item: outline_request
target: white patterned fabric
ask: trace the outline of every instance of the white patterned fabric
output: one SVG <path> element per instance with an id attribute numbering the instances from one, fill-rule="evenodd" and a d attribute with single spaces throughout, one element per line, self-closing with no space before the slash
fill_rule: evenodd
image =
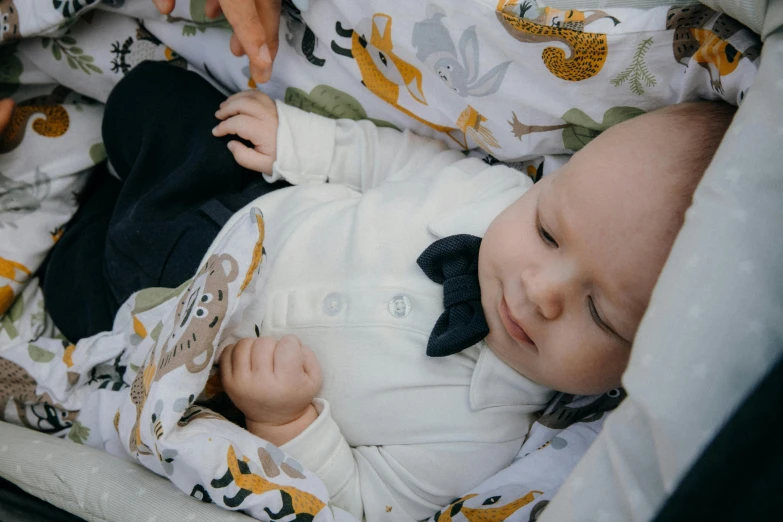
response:
<path id="1" fill-rule="evenodd" d="M 272 81 L 261 88 L 297 107 L 333 117 L 363 118 L 441 138 L 454 148 L 484 148 L 480 154 L 488 163 L 504 159 L 535 178 L 562 162 L 562 154 L 576 150 L 606 127 L 643 111 L 699 97 L 739 103 L 754 82 L 760 44 L 752 33 L 709 11 L 692 18 L 665 5 L 647 10 L 598 5 L 578 11 L 550 9 L 539 3 L 481 0 L 460 2 L 311 0 L 305 12 L 288 11 L 281 25 L 281 47 Z M 71 194 L 77 192 L 91 166 L 105 157 L 100 142 L 101 107 L 83 96 L 102 102 L 122 75 L 143 59 L 165 60 L 197 70 L 228 93 L 252 86 L 245 58 L 235 58 L 228 50 L 226 22 L 205 20 L 202 0 L 180 1 L 170 17 L 160 16 L 149 0 L 131 0 L 100 3 L 96 0 L 0 1 L 0 11 L 9 14 L 8 5 L 22 8 L 6 17 L 0 50 L 1 96 L 12 96 L 23 110 L 0 145 L 0 221 L 17 223 L 0 228 L 0 304 L 9 310 L 0 320 L 0 353 L 18 349 L 44 368 L 52 361 L 65 364 L 73 350 L 49 321 L 34 272 L 76 206 Z M 537 422 L 517 462 L 451 505 L 443 514 L 476 508 L 506 508 L 505 518 L 525 521 L 541 512 L 596 434 L 604 417 L 591 424 L 580 423 L 554 432 Z M 645 519 L 674 483 L 684 464 L 678 462 L 667 476 L 666 487 L 650 483 L 650 496 L 633 508 L 634 519 Z M 585 498 L 577 476 L 561 495 L 580 509 L 611 496 L 601 493 Z M 652 344 L 676 322 L 673 315 L 642 332 L 639 343 Z M 747 147 L 763 159 L 770 147 L 753 132 Z M 750 120 L 781 122 L 772 111 L 756 108 Z M 113 381 L 114 362 L 108 360 L 96 386 Z M 713 283 L 697 286 L 689 279 L 681 283 L 697 295 Z M 762 313 L 760 321 L 762 339 L 774 338 Z M 0 472 L 8 477 L 11 463 L 0 454 Z M 750 269 L 762 274 L 767 266 L 754 257 Z M 605 455 L 585 464 L 598 473 Z M 607 510 L 621 519 L 628 514 L 621 505 Z M 562 514 L 566 499 L 546 511 Z M 614 483 L 596 478 L 589 483 L 593 488 Z M 717 423 L 705 423 L 699 442 Z M 655 458 L 633 446 L 640 460 Z M 552 520 L 580 520 L 574 512 Z M 756 205 L 752 199 L 742 202 L 743 212 Z M 679 299 L 671 289 L 665 307 Z M 692 455 L 698 444 L 691 442 L 684 454 Z M 99 517 L 100 511 L 85 510 L 85 517 Z M 774 136 L 773 123 L 761 135 Z M 524 490 L 543 492 L 526 499 Z M 678 50 L 676 36 L 689 44 Z M 67 387 L 67 373 L 56 386 Z M 704 346 L 701 336 L 689 345 Z M 699 249 L 699 235 L 690 248 Z M 633 387 L 632 371 L 625 383 Z M 640 498 L 630 488 L 628 498 Z M 71 420 L 62 420 L 65 433 Z M 777 85 L 771 78 L 764 88 Z"/>

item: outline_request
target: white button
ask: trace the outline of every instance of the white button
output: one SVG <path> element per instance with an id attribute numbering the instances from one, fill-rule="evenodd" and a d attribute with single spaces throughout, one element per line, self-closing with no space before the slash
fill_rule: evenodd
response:
<path id="1" fill-rule="evenodd" d="M 342 295 L 339 293 L 329 293 L 324 299 L 323 305 L 323 309 L 326 314 L 330 316 L 334 316 L 339 314 L 342 309 L 344 304 Z"/>
<path id="2" fill-rule="evenodd" d="M 411 308 L 411 304 L 410 300 L 407 296 L 403 295 L 395 295 L 389 302 L 388 306 L 390 314 L 397 318 L 403 318 L 409 315 Z"/>

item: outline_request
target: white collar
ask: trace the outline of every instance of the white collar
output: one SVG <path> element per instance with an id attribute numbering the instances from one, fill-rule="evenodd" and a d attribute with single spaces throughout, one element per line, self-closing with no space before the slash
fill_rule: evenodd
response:
<path id="1" fill-rule="evenodd" d="M 526 412 L 540 411 L 549 401 L 553 395 L 554 391 L 527 378 L 514 370 L 495 355 L 485 342 L 482 341 L 476 345 L 480 351 L 472 377 L 470 387 L 470 406 L 474 411 L 492 407 L 515 407 Z"/>
<path id="2" fill-rule="evenodd" d="M 505 209 L 525 193 L 532 185 L 530 178 L 523 173 L 507 167 L 494 167 L 492 175 L 498 176 L 498 182 L 488 187 L 484 194 L 480 194 L 475 200 L 459 208 L 447 211 L 435 217 L 428 225 L 428 230 L 438 238 L 459 234 L 468 234 L 483 237 L 492 221 Z M 508 169 L 514 175 L 510 175 L 500 169 Z"/>

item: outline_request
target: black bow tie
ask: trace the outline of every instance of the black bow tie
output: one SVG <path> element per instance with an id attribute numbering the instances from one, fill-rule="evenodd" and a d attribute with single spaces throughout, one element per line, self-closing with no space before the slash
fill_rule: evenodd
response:
<path id="1" fill-rule="evenodd" d="M 481 304 L 478 276 L 478 258 L 481 238 L 465 234 L 446 237 L 433 243 L 417 258 L 417 263 L 429 278 L 435 282 L 443 285 L 445 310 L 438 319 L 429 338 L 426 354 L 430 357 L 440 357 L 455 354 L 475 344 L 487 336 L 489 331 Z"/>

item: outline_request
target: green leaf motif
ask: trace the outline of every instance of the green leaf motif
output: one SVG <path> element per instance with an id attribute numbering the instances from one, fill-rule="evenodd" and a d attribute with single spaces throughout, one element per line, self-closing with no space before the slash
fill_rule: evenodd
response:
<path id="1" fill-rule="evenodd" d="M 33 361 L 41 363 L 48 363 L 54 359 L 55 354 L 33 344 L 28 344 L 28 354 Z"/>
<path id="2" fill-rule="evenodd" d="M 657 83 L 656 77 L 649 70 L 645 60 L 645 56 L 647 52 L 653 44 L 653 38 L 650 37 L 639 44 L 630 65 L 611 80 L 609 82 L 617 88 L 629 80 L 629 88 L 635 95 L 642 95 L 645 93 L 644 86 L 650 87 L 654 87 Z"/>
<path id="3" fill-rule="evenodd" d="M 175 289 L 160 287 L 153 287 L 141 290 L 137 293 L 132 313 L 136 314 L 144 312 L 156 307 L 165 302 L 180 295 L 181 292 L 190 284 L 191 280 L 188 280 Z"/>
<path id="4" fill-rule="evenodd" d="M 20 294 L 15 300 L 7 312 L 7 316 L 14 322 L 17 322 L 22 317 L 24 310 L 24 305 L 25 305 L 23 296 Z"/>
<path id="5" fill-rule="evenodd" d="M 74 421 L 69 432 L 68 437 L 73 442 L 80 444 L 84 444 L 87 439 L 89 438 L 90 430 L 88 427 L 83 425 L 77 421 Z"/>
<path id="6" fill-rule="evenodd" d="M 575 151 L 579 150 L 602 132 L 612 126 L 645 113 L 647 111 L 634 107 L 626 106 L 610 107 L 604 114 L 602 122 L 597 122 L 584 112 L 577 108 L 571 109 L 564 114 L 562 119 L 572 125 L 563 129 L 563 144 L 565 148 Z"/>
<path id="7" fill-rule="evenodd" d="M 107 156 L 105 148 L 103 142 L 92 145 L 89 150 L 89 155 L 95 165 L 105 160 Z"/>
<path id="8" fill-rule="evenodd" d="M 58 39 L 62 44 L 69 45 L 74 45 L 77 43 L 75 39 L 71 36 L 66 35 Z"/>
<path id="9" fill-rule="evenodd" d="M 562 137 L 564 147 L 569 150 L 578 151 L 600 134 L 600 131 L 593 130 L 585 127 L 571 126 L 563 129 Z"/>
<path id="10" fill-rule="evenodd" d="M 284 102 L 287 104 L 315 114 L 334 119 L 343 118 L 355 120 L 369 119 L 366 112 L 358 100 L 344 92 L 327 85 L 318 85 L 312 89 L 309 94 L 301 89 L 290 87 L 285 91 Z M 388 121 L 371 119 L 378 127 L 388 127 L 397 129 L 397 127 Z"/>
<path id="11" fill-rule="evenodd" d="M 47 48 L 51 41 L 51 39 L 47 37 L 43 37 L 41 40 L 42 46 L 45 50 Z"/>
<path id="12" fill-rule="evenodd" d="M 52 52 L 54 57 L 57 61 L 60 61 L 62 56 L 61 47 L 60 49 L 59 45 L 55 44 L 52 48 Z"/>
<path id="13" fill-rule="evenodd" d="M 0 331 L 5 330 L 10 340 L 16 339 L 19 335 L 18 331 L 8 315 L 9 314 L 5 314 L 0 320 Z"/>
<path id="14" fill-rule="evenodd" d="M 76 59 L 75 61 L 71 56 L 67 56 L 67 62 L 69 66 L 73 69 L 77 69 Z"/>
<path id="15" fill-rule="evenodd" d="M 182 30 L 182 36 L 184 37 L 195 36 L 197 32 L 196 30 L 196 26 L 190 25 L 183 25 Z"/>
<path id="16" fill-rule="evenodd" d="M 150 337 L 155 341 L 157 341 L 159 337 L 163 327 L 163 323 L 162 322 L 158 322 L 158 323 L 152 331 L 151 330 Z"/>
<path id="17" fill-rule="evenodd" d="M 99 74 L 103 74 L 103 70 L 96 66 L 91 63 L 85 63 L 84 65 L 89 69 Z"/>

